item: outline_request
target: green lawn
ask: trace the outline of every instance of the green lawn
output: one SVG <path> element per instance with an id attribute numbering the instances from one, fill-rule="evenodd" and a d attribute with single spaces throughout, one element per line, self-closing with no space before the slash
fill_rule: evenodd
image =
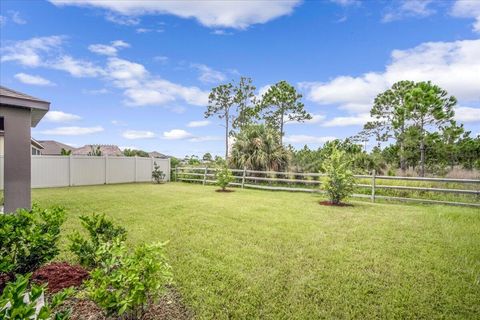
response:
<path id="1" fill-rule="evenodd" d="M 65 234 L 79 227 L 78 215 L 102 211 L 128 229 L 131 243 L 169 240 L 168 255 L 174 271 L 176 286 L 198 318 L 235 319 L 392 318 L 478 319 L 480 315 L 480 209 L 470 208 L 355 202 L 353 207 L 327 207 L 318 205 L 319 195 L 235 189 L 235 193 L 216 193 L 214 187 L 176 183 L 162 185 L 138 184 L 82 187 L 33 190 L 33 200 L 44 206 L 61 205 L 67 208 L 69 216 L 65 226 Z M 62 258 L 71 258 L 65 251 Z"/>

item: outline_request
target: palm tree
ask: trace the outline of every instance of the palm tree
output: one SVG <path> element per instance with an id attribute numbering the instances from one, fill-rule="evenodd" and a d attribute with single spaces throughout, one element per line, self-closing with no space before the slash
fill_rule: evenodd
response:
<path id="1" fill-rule="evenodd" d="M 232 148 L 230 161 L 235 167 L 240 168 L 245 167 L 250 170 L 255 170 L 280 171 L 288 166 L 289 158 L 289 152 L 281 144 L 279 134 L 274 129 L 261 124 L 255 124 L 244 128 L 235 136 L 236 140 Z"/>

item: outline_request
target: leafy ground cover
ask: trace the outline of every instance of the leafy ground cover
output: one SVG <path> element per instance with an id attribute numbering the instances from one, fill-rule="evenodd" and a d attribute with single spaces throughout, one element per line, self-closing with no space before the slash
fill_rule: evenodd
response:
<path id="1" fill-rule="evenodd" d="M 79 214 L 104 213 L 128 230 L 130 244 L 169 240 L 167 251 L 174 275 L 176 289 L 197 318 L 243 318 L 284 319 L 341 318 L 444 318 L 475 319 L 480 313 L 480 210 L 473 208 L 350 201 L 353 206 L 342 207 L 320 206 L 319 201 L 325 200 L 320 195 L 240 189 L 232 193 L 214 192 L 218 187 L 179 183 L 169 183 L 164 185 L 142 184 L 113 185 L 33 190 L 33 199 L 44 208 L 55 204 L 64 206 L 68 213 L 62 241 L 63 251 L 58 260 L 72 259 L 67 250 L 66 235 L 80 228 Z"/>

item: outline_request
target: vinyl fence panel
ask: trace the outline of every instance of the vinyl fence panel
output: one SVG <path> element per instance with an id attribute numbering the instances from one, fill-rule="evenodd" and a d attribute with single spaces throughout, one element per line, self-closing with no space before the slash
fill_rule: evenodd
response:
<path id="1" fill-rule="evenodd" d="M 48 156 L 32 156 L 32 167 L 31 178 L 32 176 L 31 184 L 33 188 L 54 187 L 69 186 L 69 179 L 70 162 L 68 157 Z"/>

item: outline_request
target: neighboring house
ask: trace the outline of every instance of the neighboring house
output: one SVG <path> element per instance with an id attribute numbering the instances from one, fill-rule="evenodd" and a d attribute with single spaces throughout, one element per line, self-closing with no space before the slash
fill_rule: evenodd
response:
<path id="1" fill-rule="evenodd" d="M 72 152 L 75 148 L 71 146 L 52 140 L 40 140 L 42 141 L 37 141 L 43 146 L 43 150 L 41 152 L 42 155 L 62 155 L 62 149 L 64 149 L 67 151 L 72 150 Z"/>
<path id="2" fill-rule="evenodd" d="M 38 155 L 42 154 L 43 148 L 42 144 L 40 142 L 35 140 L 36 139 L 31 138 L 31 154 L 34 155 Z M 2 130 L 0 130 L 0 155 L 4 155 L 4 131 Z"/>
<path id="3" fill-rule="evenodd" d="M 150 157 L 157 158 L 166 159 L 171 158 L 170 156 L 166 155 L 163 154 L 156 151 L 152 151 L 154 152 L 150 152 L 149 155 Z"/>
<path id="4" fill-rule="evenodd" d="M 100 147 L 101 155 L 104 156 L 123 156 L 123 153 L 118 146 L 114 145 L 85 145 L 85 146 L 75 149 L 73 149 L 72 154 L 73 155 L 87 155 L 93 150 L 97 149 L 97 147 Z"/>

